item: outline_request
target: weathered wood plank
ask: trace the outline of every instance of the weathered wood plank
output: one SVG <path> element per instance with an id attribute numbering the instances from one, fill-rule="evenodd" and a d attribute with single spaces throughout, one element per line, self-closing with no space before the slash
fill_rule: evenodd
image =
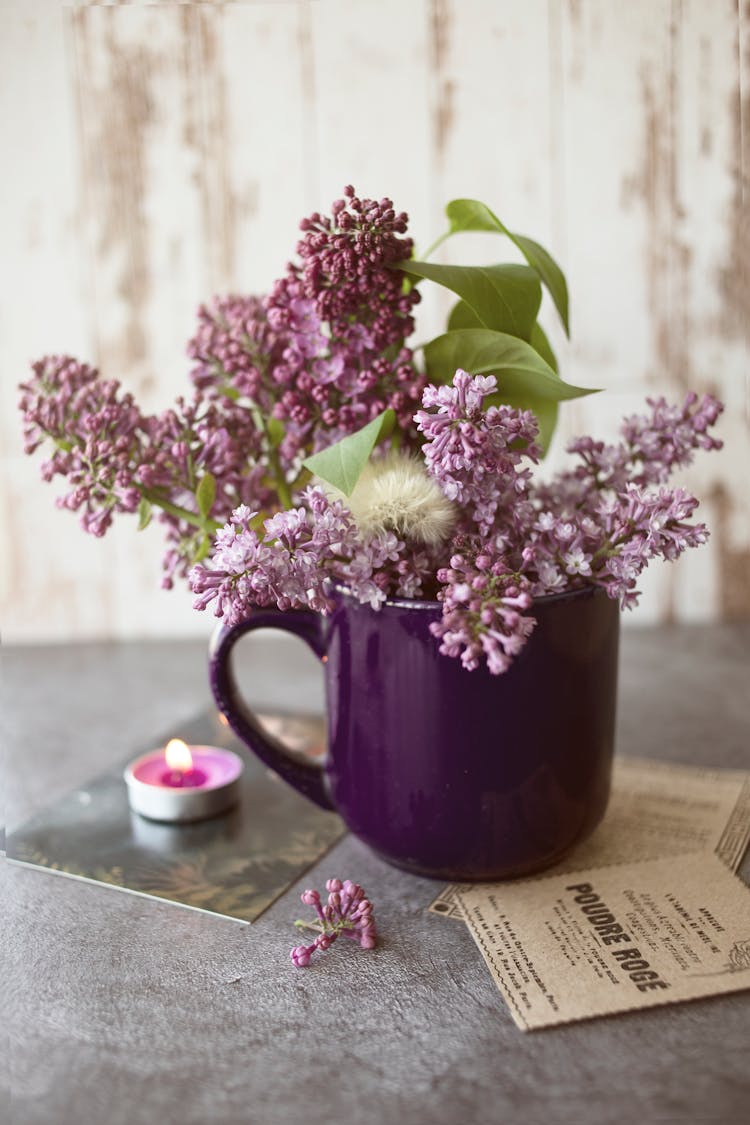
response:
<path id="1" fill-rule="evenodd" d="M 550 167 L 555 109 L 550 97 L 550 49 L 547 0 L 530 0 L 522 5 L 498 4 L 492 0 L 430 0 L 430 70 L 428 90 L 432 116 L 429 172 L 433 213 L 439 216 L 435 234 L 446 227 L 440 211 L 447 200 L 469 196 L 487 202 L 511 228 L 532 234 L 562 259 L 562 249 L 555 236 L 562 234 L 562 225 L 554 219 L 560 208 Z M 474 233 L 456 237 L 437 257 L 462 263 L 516 260 L 517 254 L 511 244 L 492 235 Z M 447 294 L 436 304 L 443 317 L 453 301 Z"/>
<path id="2" fill-rule="evenodd" d="M 315 207 L 326 206 L 351 182 L 361 194 L 372 198 L 391 197 L 398 209 L 410 212 L 414 237 L 421 241 L 429 236 L 431 217 L 429 206 L 429 106 L 424 95 L 428 81 L 428 8 L 426 0 L 416 0 L 406 5 L 398 0 L 360 0 L 355 7 L 346 0 L 331 0 L 324 4 L 309 4 L 310 55 L 307 96 L 313 104 L 310 126 L 314 138 L 316 187 Z"/>
<path id="3" fill-rule="evenodd" d="M 732 241 L 729 218 L 733 197 L 733 138 L 737 108 L 737 14 L 731 3 L 724 6 L 662 0 L 648 5 L 630 5 L 626 19 L 614 5 L 569 5 L 564 26 L 564 87 L 570 281 L 575 300 L 575 333 L 567 370 L 577 380 L 606 386 L 607 394 L 583 400 L 566 413 L 562 429 L 612 431 L 620 414 L 638 408 L 647 392 L 679 397 L 688 388 L 716 391 L 730 403 L 724 424 L 727 453 L 698 462 L 683 480 L 701 496 L 710 496 L 716 480 L 726 480 L 730 465 L 745 463 L 738 439 L 737 389 L 747 358 L 746 346 L 734 343 L 723 328 L 725 299 L 720 288 Z M 677 567 L 655 568 L 647 575 L 643 605 L 636 620 L 709 619 L 720 610 L 719 530 L 708 550 L 687 554 Z M 710 524 L 714 513 L 709 502 L 702 512 Z"/>
<path id="4" fill-rule="evenodd" d="M 22 457 L 16 384 L 26 377 L 31 359 L 47 351 L 92 352 L 87 311 L 87 276 L 78 238 L 77 219 L 80 206 L 76 168 L 76 120 L 65 47 L 65 29 L 60 5 L 14 3 L 3 7 L 0 41 L 0 147 L 13 174 L 4 176 L 0 229 L 2 293 L 0 305 L 0 519 L 3 529 L 3 548 L 0 552 L 0 618 L 4 641 L 103 635 L 110 628 L 113 590 L 109 574 L 114 557 L 113 545 L 89 540 L 87 544 L 69 513 L 54 508 L 52 490 L 40 480 L 39 460 Z"/>

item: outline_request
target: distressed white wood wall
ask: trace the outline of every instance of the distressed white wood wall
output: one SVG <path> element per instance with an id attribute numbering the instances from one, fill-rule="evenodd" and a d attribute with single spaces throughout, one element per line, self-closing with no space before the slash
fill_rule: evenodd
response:
<path id="1" fill-rule="evenodd" d="M 348 181 L 371 196 L 389 195 L 412 216 L 412 232 L 422 246 L 442 229 L 441 206 L 459 194 L 485 199 L 509 223 L 548 244 L 567 270 L 572 296 L 573 343 L 556 339 L 567 379 L 608 390 L 563 408 L 557 454 L 569 435 L 589 429 L 610 436 L 620 415 L 638 408 L 645 394 L 713 390 L 725 399 L 724 452 L 701 461 L 684 479 L 700 495 L 713 535 L 710 547 L 649 573 L 642 606 L 630 621 L 710 620 L 747 614 L 750 609 L 750 544 L 748 371 L 750 354 L 750 5 L 744 0 L 300 0 L 295 2 L 114 3 L 0 0 L 0 151 L 3 155 L 0 237 L 3 286 L 0 310 L 3 631 L 6 641 L 207 634 L 212 621 L 192 612 L 188 592 L 159 590 L 161 543 L 157 527 L 139 535 L 126 519 L 102 541 L 83 536 L 71 514 L 54 509 L 53 488 L 39 482 L 38 462 L 21 456 L 15 389 L 30 360 L 48 351 L 71 351 L 120 379 L 152 410 L 166 407 L 187 385 L 184 349 L 197 303 L 217 291 L 264 292 L 292 254 L 299 217 L 327 206 Z M 479 235 L 450 251 L 473 257 L 485 250 Z M 439 305 L 426 307 L 426 330 L 438 330 Z"/>

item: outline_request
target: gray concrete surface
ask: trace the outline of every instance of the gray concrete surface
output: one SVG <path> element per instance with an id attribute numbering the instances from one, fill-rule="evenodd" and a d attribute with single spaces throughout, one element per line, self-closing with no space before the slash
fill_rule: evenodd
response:
<path id="1" fill-rule="evenodd" d="M 141 1125 L 202 1122 L 316 1125 L 325 1121 L 410 1125 L 596 1123 L 709 1122 L 738 1123 L 747 1119 L 750 1085 L 747 1061 L 750 992 L 525 1034 L 516 1029 L 464 926 L 424 913 L 437 885 L 392 869 L 349 836 L 251 927 L 2 862 L 4 1045 L 0 1056 L 13 1125 Z M 6 822 L 11 828 L 73 786 L 209 704 L 203 647 L 193 643 L 7 648 L 3 653 L 3 728 Z M 618 744 L 620 752 L 720 766 L 748 767 L 750 625 L 626 632 L 623 639 Z M 294 971 L 288 960 L 300 890 L 335 874 L 362 882 L 375 903 L 382 943 L 369 955 L 346 943 L 306 971 Z M 279 644 L 247 653 L 246 679 L 257 702 L 307 709 L 321 699 L 317 671 L 301 649 Z"/>

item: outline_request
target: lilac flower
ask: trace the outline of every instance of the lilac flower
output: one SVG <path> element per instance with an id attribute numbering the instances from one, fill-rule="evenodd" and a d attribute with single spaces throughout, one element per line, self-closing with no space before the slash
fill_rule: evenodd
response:
<path id="1" fill-rule="evenodd" d="M 330 500 L 319 488 L 309 487 L 303 495 L 304 505 L 275 515 L 263 521 L 263 536 L 258 535 L 257 516 L 246 507 L 239 508 L 218 534 L 209 566 L 197 564 L 190 573 L 190 586 L 197 596 L 193 606 L 202 610 L 215 601 L 214 613 L 234 624 L 243 619 L 254 606 L 274 605 L 283 610 L 305 606 L 324 613 L 331 607 L 326 584 L 331 580 L 344 583 L 359 600 L 377 609 L 391 591 L 400 592 L 404 584 L 416 577 L 414 567 L 401 565 L 405 544 L 387 531 L 368 538 L 360 538 L 350 514 L 340 500 Z"/>
<path id="2" fill-rule="evenodd" d="M 581 462 L 574 470 L 562 473 L 556 479 L 553 488 L 558 504 L 564 491 L 570 503 L 595 504 L 596 491 L 610 491 L 621 494 L 630 483 L 645 487 L 665 483 L 676 469 L 691 464 L 696 449 L 719 450 L 723 443 L 707 432 L 715 424 L 723 410 L 723 405 L 712 396 L 706 395 L 699 399 L 695 393 L 689 393 L 681 406 L 667 404 L 663 398 L 646 400 L 652 411 L 647 415 L 634 415 L 624 420 L 621 426 L 622 442 L 607 445 L 590 437 L 581 437 L 568 444 L 568 451 L 577 455 Z"/>
<path id="3" fill-rule="evenodd" d="M 683 489 L 660 488 L 657 493 L 651 493 L 631 483 L 627 488 L 619 513 L 612 517 L 613 527 L 606 549 L 602 551 L 598 566 L 592 577 L 594 582 L 606 590 L 611 596 L 619 598 L 623 607 L 630 608 L 637 604 L 638 594 L 636 583 L 639 576 L 651 560 L 659 557 L 671 562 L 688 548 L 701 545 L 708 540 L 708 531 L 704 524 L 692 524 L 688 522 L 699 502 Z"/>
<path id="4" fill-rule="evenodd" d="M 527 613 L 533 598 L 585 585 L 598 585 L 627 608 L 637 603 L 637 579 L 651 558 L 675 559 L 684 549 L 706 542 L 706 526 L 689 522 L 698 501 L 681 489 L 648 490 L 650 485 L 663 481 L 676 466 L 687 464 L 696 448 L 715 449 L 721 444 L 707 432 L 722 410 L 714 399 L 688 396 L 682 408 L 668 407 L 663 400 L 651 401 L 652 416 L 625 420 L 621 445 L 608 447 L 587 438 L 572 443 L 571 450 L 581 457 L 582 465 L 557 475 L 549 484 L 532 481 L 527 462 L 536 460 L 534 423 L 510 408 L 483 408 L 483 398 L 494 390 L 493 377 L 474 377 L 458 370 L 451 387 L 426 387 L 416 422 L 425 436 L 425 460 L 447 496 L 461 504 L 464 521 L 454 541 L 450 566 L 438 570 L 442 619 L 433 628 L 444 654 L 457 657 L 471 670 L 484 658 L 493 673 L 505 671 L 530 634 L 534 619 Z"/>
<path id="5" fill-rule="evenodd" d="M 502 406 L 483 407 L 483 399 L 497 390 L 495 376 L 472 376 L 459 368 L 451 386 L 427 387 L 423 395 L 423 409 L 415 414 L 415 423 L 426 439 L 423 451 L 428 470 L 436 479 L 447 498 L 461 506 L 465 517 L 473 521 L 482 535 L 489 537 L 494 527 L 521 502 L 528 486 L 530 475 L 528 467 L 518 468 L 523 461 L 537 462 L 540 452 L 536 442 L 538 427 L 534 414 Z"/>
<path id="6" fill-rule="evenodd" d="M 219 298 L 199 310 L 199 326 L 187 349 L 194 362 L 192 377 L 199 390 L 211 398 L 225 401 L 225 408 L 253 409 L 265 421 L 272 416 L 283 423 L 285 432 L 276 452 L 282 467 L 287 472 L 303 457 L 358 429 L 389 406 L 395 410 L 402 428 L 407 429 L 426 378 L 416 370 L 404 341 L 413 329 L 412 308 L 419 299 L 418 291 L 403 292 L 403 275 L 391 267 L 411 254 L 412 242 L 404 236 L 408 216 L 396 213 L 390 201 L 359 199 L 352 188 L 345 188 L 345 198 L 334 202 L 330 219 L 316 213 L 301 223 L 303 235 L 297 246 L 299 260 L 291 264 L 266 297 L 234 296 Z"/>
<path id="7" fill-rule="evenodd" d="M 351 187 L 346 187 L 343 198 L 333 204 L 331 218 L 315 213 L 300 224 L 304 234 L 297 247 L 300 262 L 290 264 L 284 277 L 275 284 L 264 306 L 276 342 L 283 341 L 282 355 L 269 366 L 271 379 L 276 383 L 274 415 L 286 423 L 285 452 L 310 444 L 315 451 L 358 429 L 389 406 L 395 410 L 402 427 L 408 428 L 425 380 L 413 365 L 411 352 L 403 343 L 413 329 L 412 309 L 419 299 L 418 291 L 403 292 L 403 275 L 390 267 L 410 256 L 413 242 L 404 236 L 408 216 L 396 213 L 390 200 L 359 199 Z"/>
<path id="8" fill-rule="evenodd" d="M 268 322 L 263 300 L 259 297 L 232 295 L 224 297 L 215 297 L 211 304 L 198 309 L 198 327 L 187 348 L 188 354 L 194 361 L 191 375 L 196 388 L 214 398 L 231 398 L 239 396 L 256 404 L 269 414 L 273 406 L 272 387 L 269 371 L 274 362 L 281 362 L 284 341 L 277 338 Z"/>
<path id="9" fill-rule="evenodd" d="M 591 565 L 592 556 L 584 552 L 579 546 L 564 555 L 564 561 L 567 574 L 573 576 L 578 575 L 587 576 L 591 574 Z"/>
<path id="10" fill-rule="evenodd" d="M 280 513 L 264 521 L 262 537 L 252 525 L 256 515 L 245 506 L 238 508 L 217 536 L 210 566 L 196 565 L 190 573 L 190 585 L 197 597 L 193 605 L 201 610 L 214 601 L 216 617 L 226 616 L 230 624 L 237 624 L 254 606 L 275 604 L 282 610 L 304 606 L 323 611 L 329 604 L 324 592 L 324 582 L 330 575 L 330 562 L 339 550 L 352 552 L 354 531 L 350 518 L 340 503 L 328 505 L 324 519 L 322 505 L 317 505 L 319 519 L 313 519 L 314 490 L 308 490 L 308 506 Z"/>
<path id="11" fill-rule="evenodd" d="M 48 356 L 32 365 L 33 378 L 21 386 L 20 408 L 24 416 L 25 452 L 34 452 L 43 441 L 50 438 L 54 446 L 52 456 L 42 464 L 42 477 L 48 481 L 59 475 L 66 478 L 72 489 L 56 501 L 59 506 L 82 512 L 80 522 L 85 531 L 101 537 L 112 523 L 113 512 L 134 512 L 142 499 L 134 472 L 141 459 L 146 440 L 144 419 L 130 394 L 122 392 L 118 382 L 100 380 L 96 370 L 67 356 Z"/>
<path id="12" fill-rule="evenodd" d="M 360 885 L 349 880 L 329 879 L 325 885 L 329 893 L 326 905 L 322 905 L 320 894 L 315 890 L 305 890 L 300 897 L 302 902 L 313 907 L 318 919 L 310 924 L 299 920 L 294 924 L 298 927 L 319 930 L 318 936 L 311 944 L 295 946 L 289 954 L 295 967 L 307 967 L 314 952 L 327 950 L 340 935 L 356 940 L 363 950 L 375 948 L 377 936 L 372 906 Z"/>
<path id="13" fill-rule="evenodd" d="M 443 584 L 438 596 L 442 604 L 442 619 L 429 628 L 440 641 L 440 653 L 459 658 L 466 669 L 474 670 L 484 658 L 491 673 L 498 674 L 506 671 L 526 642 L 535 625 L 533 618 L 525 614 L 532 604 L 528 580 L 522 575 L 511 571 L 505 558 L 501 554 L 493 558 L 479 541 L 464 541 L 461 553 L 454 554 L 450 561 L 450 567 L 439 570 L 438 578 Z"/>
<path id="14" fill-rule="evenodd" d="M 264 434 L 257 429 L 250 411 L 237 408 L 232 400 L 219 397 L 207 401 L 199 391 L 190 403 L 179 398 L 175 407 L 145 421 L 148 442 L 135 476 L 143 491 L 158 504 L 161 498 L 167 499 L 168 507 L 159 517 L 167 532 L 168 550 L 163 560 L 164 586 L 171 587 L 175 574 L 186 575 L 198 555 L 206 553 L 210 543 L 207 533 L 226 521 L 237 504 L 248 504 L 259 510 L 273 509 L 279 501 L 269 483 Z M 198 484 L 209 473 L 215 482 L 215 493 L 210 514 L 211 522 L 199 518 L 195 494 Z"/>

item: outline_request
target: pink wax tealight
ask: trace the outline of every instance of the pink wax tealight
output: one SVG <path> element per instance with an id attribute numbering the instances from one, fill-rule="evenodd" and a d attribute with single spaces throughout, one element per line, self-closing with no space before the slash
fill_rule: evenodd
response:
<path id="1" fill-rule="evenodd" d="M 235 804 L 239 798 L 243 762 L 233 751 L 211 746 L 189 746 L 180 740 L 173 739 L 164 748 L 148 753 L 128 765 L 124 772 L 130 806 L 134 811 L 150 819 L 169 822 L 185 822 L 198 820 L 217 815 Z"/>

